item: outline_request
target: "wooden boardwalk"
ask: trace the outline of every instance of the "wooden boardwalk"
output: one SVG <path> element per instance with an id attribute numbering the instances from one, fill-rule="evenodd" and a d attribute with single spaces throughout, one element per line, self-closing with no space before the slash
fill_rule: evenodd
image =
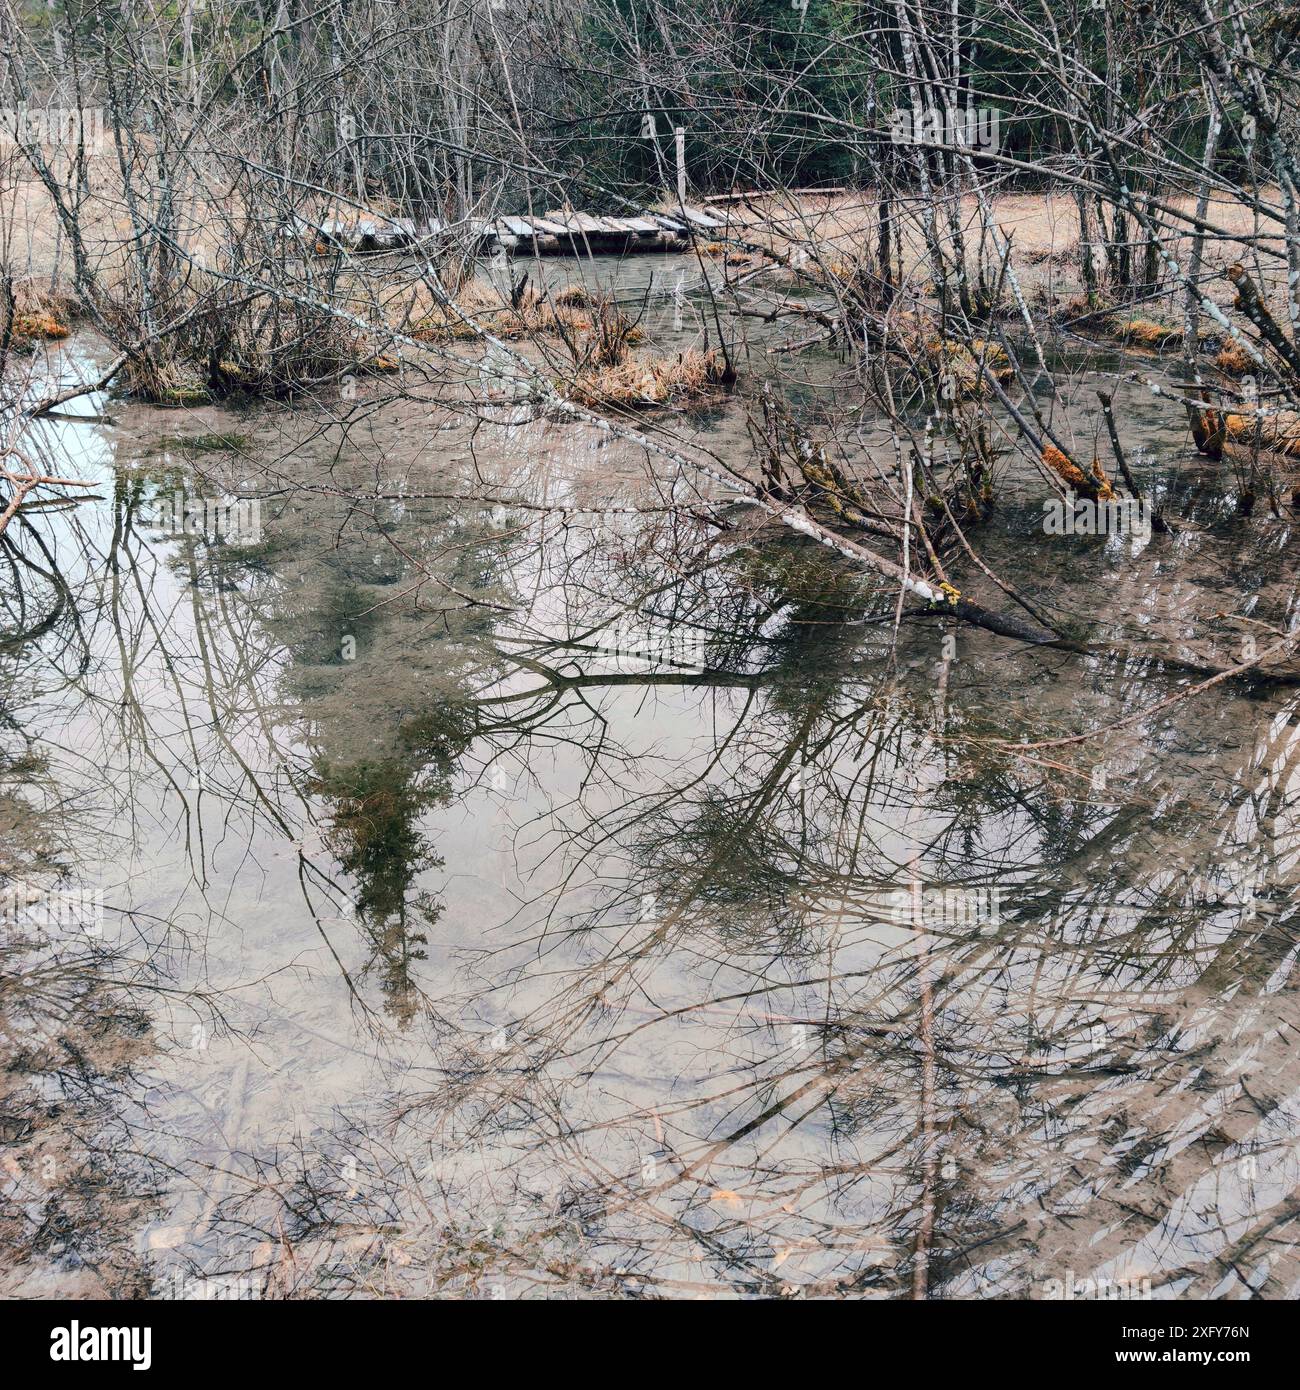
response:
<path id="1" fill-rule="evenodd" d="M 640 250 L 674 249 L 689 240 L 693 232 L 710 232 L 723 227 L 724 222 L 698 209 L 686 207 L 677 216 L 648 211 L 625 217 L 596 216 L 579 212 L 549 212 L 541 218 L 535 215 L 500 218 L 493 229 L 497 243 L 510 252 L 570 254 L 616 254 Z"/>
<path id="2" fill-rule="evenodd" d="M 316 227 L 301 221 L 301 226 L 327 248 L 373 253 L 405 249 L 435 236 L 466 234 L 475 251 L 503 250 L 511 254 L 621 254 L 629 252 L 682 249 L 695 234 L 709 234 L 725 227 L 727 222 L 695 207 L 683 207 L 674 215 L 648 211 L 622 217 L 597 216 L 565 210 L 548 212 L 543 216 L 503 216 L 494 220 L 472 219 L 466 224 L 445 225 L 435 218 L 418 224 L 410 219 L 363 216 L 349 219 L 331 218 Z"/>

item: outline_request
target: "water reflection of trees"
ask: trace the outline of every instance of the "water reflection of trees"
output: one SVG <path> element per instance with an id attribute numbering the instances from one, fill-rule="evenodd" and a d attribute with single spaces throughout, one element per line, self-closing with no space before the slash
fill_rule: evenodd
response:
<path id="1" fill-rule="evenodd" d="M 369 959 L 348 985 L 372 1028 L 368 975 L 395 1023 L 428 1039 L 437 1081 L 400 1081 L 302 1154 L 248 1153 L 211 1223 L 275 1291 L 583 1287 L 606 1292 L 1041 1293 L 1046 1280 L 1101 1269 L 1180 1292 L 1207 1293 L 1225 1279 L 1275 1291 L 1294 1278 L 1287 972 L 1292 956 L 1294 705 L 1270 701 L 1261 734 L 1225 748 L 1194 705 L 1171 713 L 1149 744 L 1116 740 L 1101 787 L 1084 759 L 1034 762 L 993 742 L 1061 716 L 1077 692 L 1035 681 L 1037 657 L 977 651 L 946 662 L 923 640 L 894 648 L 887 609 L 873 622 L 869 596 L 743 536 L 721 552 L 676 536 L 678 580 L 654 585 L 655 545 L 615 563 L 590 535 L 536 543 L 532 616 L 555 587 L 569 638 L 507 609 L 500 530 L 483 511 L 426 507 L 387 545 L 383 508 L 350 512 L 326 558 L 301 553 L 327 501 L 296 502 L 257 561 L 182 546 L 167 563 L 184 584 L 161 591 L 133 484 L 119 489 L 95 603 L 74 578 L 79 647 L 115 646 L 121 667 L 113 719 L 139 776 L 165 783 L 201 885 L 212 880 L 207 816 L 255 822 L 297 845 L 317 826 L 320 852 L 297 851 L 305 910 L 337 940 L 339 906 L 350 899 Z M 460 960 L 456 983 L 428 956 L 445 906 L 428 884 L 442 861 L 431 823 L 460 798 L 481 809 L 500 767 L 514 784 L 556 747 L 582 760 L 578 792 L 529 800 L 515 838 L 535 893 Z M 610 662 L 600 623 L 627 606 L 696 622 L 705 634 L 705 671 Z M 937 887 L 1002 892 L 1000 920 L 973 928 L 890 907 Z M 1125 709 L 1145 697 L 1150 671 L 1098 671 L 1088 697 Z M 168 728 L 132 673 L 161 666 L 173 683 Z M 650 751 L 635 739 L 662 700 L 672 745 Z M 123 807 L 143 796 L 129 781 L 112 791 Z M 345 636 L 358 639 L 355 663 L 336 654 Z M 203 785 L 191 790 L 177 771 L 192 764 Z"/>
<path id="2" fill-rule="evenodd" d="M 158 1167 L 136 1141 L 149 1118 L 140 1077 L 150 1052 L 150 1007 L 165 989 L 148 954 L 120 920 L 96 921 L 91 913 L 61 911 L 61 895 L 75 891 L 77 846 L 91 828 L 62 796 L 43 755 L 33 749 L 13 714 L 26 695 L 30 668 L 20 661 L 0 668 L 0 707 L 5 715 L 0 744 L 0 1112 L 0 1287 L 6 1296 L 41 1297 L 68 1286 L 87 1297 L 142 1296 L 150 1287 L 148 1266 L 135 1247 L 135 1232 L 154 1210 L 163 1186 Z"/>
<path id="3" fill-rule="evenodd" d="M 936 723 L 932 683 L 883 680 L 890 652 L 885 638 L 847 641 L 826 613 L 789 602 L 781 639 L 744 646 L 767 602 L 741 614 L 723 639 L 731 680 L 701 679 L 713 734 L 668 784 L 600 801 L 597 815 L 557 817 L 550 829 L 566 865 L 560 883 L 515 919 L 512 945 L 476 955 L 470 985 L 443 1012 L 493 1018 L 499 1026 L 446 1041 L 437 1092 L 398 1103 L 403 1141 L 377 1148 L 368 1130 L 340 1140 L 371 1181 L 372 1237 L 324 1264 L 347 1287 L 414 1278 L 672 1292 L 722 1285 L 749 1291 L 1039 1292 L 1079 1254 L 1078 1222 L 1088 1231 L 1090 1267 L 1172 1288 L 1207 1288 L 1274 1228 L 1260 1189 L 1271 1102 L 1249 1091 L 1170 1101 L 1213 1068 L 1235 1065 L 1201 1035 L 1232 1025 L 1241 1057 L 1265 1042 L 1262 1012 L 1206 994 L 1208 983 L 1249 959 L 1256 993 L 1284 961 L 1285 854 L 1235 807 L 1187 807 L 1205 772 L 1132 757 L 1110 798 L 1062 786 L 987 746 L 991 726 L 1015 725 L 1024 708 L 990 721 L 978 681 L 951 692 Z M 1004 890 L 1004 917 L 994 931 L 879 920 L 891 890 L 916 882 Z M 1138 1241 L 1160 1212 L 1192 1204 L 1212 1186 L 1217 1230 L 1187 1270 Z M 303 1172 L 292 1200 L 312 1213 L 299 1232 L 323 1255 L 342 1216 L 329 1169 Z M 581 679 L 534 661 L 528 669 L 587 699 Z M 1274 766 L 1256 796 L 1277 810 L 1287 779 Z M 1292 760 L 1289 710 L 1270 737 Z M 1288 1158 L 1275 1152 L 1262 1187 L 1275 1189 Z M 1159 1098 L 1163 1125 L 1133 1123 Z M 1241 783 L 1230 755 L 1214 773 Z"/>

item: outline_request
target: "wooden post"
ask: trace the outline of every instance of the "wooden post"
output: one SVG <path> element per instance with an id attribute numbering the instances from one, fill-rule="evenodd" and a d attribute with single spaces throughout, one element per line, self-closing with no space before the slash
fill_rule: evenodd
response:
<path id="1" fill-rule="evenodd" d="M 684 208 L 686 195 L 685 142 L 684 128 L 678 125 L 675 129 L 675 144 L 677 179 L 677 193 L 679 205 Z"/>

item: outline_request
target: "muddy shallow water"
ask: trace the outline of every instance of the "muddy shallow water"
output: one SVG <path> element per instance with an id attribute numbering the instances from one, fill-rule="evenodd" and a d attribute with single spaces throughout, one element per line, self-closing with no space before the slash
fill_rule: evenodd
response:
<path id="1" fill-rule="evenodd" d="M 241 1297 L 349 1295 L 1060 1297 L 1296 1296 L 1297 1140 L 1296 695 L 1226 684 L 1103 739 L 1037 754 L 1003 744 L 1069 735 L 1153 704 L 1192 679 L 1140 663 L 1039 652 L 928 620 L 892 632 L 893 598 L 797 540 L 741 526 L 721 548 L 672 503 L 686 485 L 598 429 L 505 411 L 481 420 L 409 401 L 364 410 L 345 433 L 310 404 L 171 412 L 97 401 L 113 418 L 44 424 L 48 444 L 98 495 L 74 509 L 34 514 L 20 535 L 0 678 L 7 880 L 0 1286 L 6 1292 Z M 1286 523 L 1236 514 L 1232 481 L 1195 458 L 1167 407 L 1133 386 L 1120 403 L 1127 444 L 1153 453 L 1151 480 L 1186 526 L 1174 538 L 1071 540 L 1043 553 L 1024 587 L 1121 633 L 1161 622 L 1198 652 L 1210 619 L 1246 591 L 1270 622 L 1291 618 Z M 261 503 L 257 526 L 233 537 L 159 528 L 159 497 L 223 494 L 244 484 Z M 1012 481 L 983 541 L 991 563 L 1021 553 L 1042 522 Z M 724 454 L 745 437 L 738 406 L 699 416 L 698 441 Z"/>

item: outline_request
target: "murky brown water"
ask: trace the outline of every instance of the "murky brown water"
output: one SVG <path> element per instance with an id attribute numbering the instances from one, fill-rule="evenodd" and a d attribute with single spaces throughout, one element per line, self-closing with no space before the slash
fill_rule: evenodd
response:
<path id="1" fill-rule="evenodd" d="M 1053 1297 L 1071 1280 L 1115 1296 L 1297 1296 L 1297 1269 L 1296 694 L 1225 685 L 1098 743 L 1018 756 L 997 741 L 1062 736 L 1152 704 L 1191 677 L 1019 648 L 983 634 L 914 623 L 892 644 L 892 600 L 799 542 L 746 528 L 721 538 L 678 513 L 638 519 L 618 507 L 682 499 L 684 485 L 601 431 L 497 410 L 481 421 L 413 401 L 359 410 L 345 434 L 311 405 L 163 413 L 117 403 L 113 422 L 43 426 L 100 498 L 14 533 L 7 644 L 0 653 L 5 878 L 26 894 L 5 921 L 0 1282 L 4 1292 L 256 1297 L 440 1292 L 463 1295 Z M 1132 387 L 1121 404 L 1129 445 L 1151 450 L 1169 509 L 1190 523 L 1173 539 L 1062 542 L 1017 576 L 1043 604 L 1093 608 L 1118 633 L 1162 623 L 1196 650 L 1203 622 L 1246 590 L 1269 621 L 1291 616 L 1290 529 L 1272 518 L 1236 516 L 1231 483 L 1190 454 L 1168 409 Z M 260 539 L 175 538 L 147 524 L 159 493 L 212 496 L 245 483 L 262 499 Z M 992 562 L 1022 553 L 1041 521 L 1011 479 L 984 546 Z M 723 453 L 745 436 L 738 407 L 700 416 L 698 440 Z M 633 266 L 619 292 L 641 294 L 648 280 Z"/>

